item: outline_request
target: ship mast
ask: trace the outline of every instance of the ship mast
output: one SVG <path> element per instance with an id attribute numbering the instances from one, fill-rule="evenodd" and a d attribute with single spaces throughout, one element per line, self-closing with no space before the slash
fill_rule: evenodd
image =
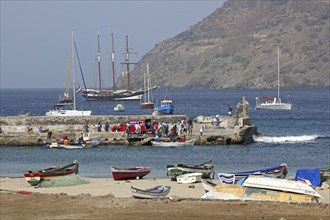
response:
<path id="1" fill-rule="evenodd" d="M 112 70 L 113 86 L 113 91 L 117 90 L 116 89 L 115 80 L 115 59 L 114 44 L 114 36 L 112 28 L 112 26 L 109 28 L 111 28 L 111 32 L 112 46 L 112 53 L 111 60 L 112 66 Z"/>
<path id="2" fill-rule="evenodd" d="M 132 51 L 134 49 L 129 48 L 128 45 L 128 35 L 126 35 L 126 48 L 124 48 L 126 56 L 125 62 L 120 64 L 126 64 L 127 80 L 128 87 L 127 88 L 128 91 L 131 91 L 130 84 L 129 65 L 132 64 L 137 64 L 135 63 L 130 63 L 129 60 L 129 54 L 136 54 L 136 52 Z"/>
<path id="3" fill-rule="evenodd" d="M 67 54 L 66 63 L 66 78 L 65 89 L 66 87 L 65 91 L 64 96 L 65 99 L 69 99 L 69 95 L 70 81 L 70 60 L 69 53 Z"/>
<path id="4" fill-rule="evenodd" d="M 147 88 L 146 84 L 146 80 L 147 74 L 148 73 L 144 72 L 144 87 L 143 88 L 145 92 L 146 90 L 146 86 Z M 146 96 L 144 96 L 144 103 L 146 103 L 147 99 L 146 101 Z M 148 72 L 148 67 L 147 70 Z"/>
<path id="5" fill-rule="evenodd" d="M 76 99 L 75 95 L 76 97 L 75 92 L 75 81 L 74 74 L 75 76 L 74 61 L 74 51 L 75 53 L 74 48 L 74 33 L 72 30 L 72 80 L 73 86 L 72 84 L 73 88 L 73 110 L 76 110 Z"/>
<path id="6" fill-rule="evenodd" d="M 100 91 L 102 91 L 101 82 L 101 72 L 100 59 L 101 61 L 100 51 L 99 36 L 99 32 L 97 35 L 97 41 L 98 51 L 97 55 L 98 69 L 99 83 L 99 87 Z"/>
<path id="7" fill-rule="evenodd" d="M 278 100 L 280 97 L 280 93 L 279 95 L 280 91 L 280 66 L 279 51 L 279 46 L 278 49 Z"/>
<path id="8" fill-rule="evenodd" d="M 147 96 L 148 103 L 150 103 L 150 91 L 149 93 L 150 85 L 150 74 L 149 69 L 149 65 L 147 62 L 147 94 L 148 98 Z"/>

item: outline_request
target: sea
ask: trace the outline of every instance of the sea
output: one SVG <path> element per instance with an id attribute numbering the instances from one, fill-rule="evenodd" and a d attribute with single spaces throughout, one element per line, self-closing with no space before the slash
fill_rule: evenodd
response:
<path id="1" fill-rule="evenodd" d="M 77 159 L 80 163 L 79 172 L 81 177 L 99 177 L 106 178 L 111 177 L 110 167 L 124 167 L 147 166 L 151 167 L 152 171 L 147 177 L 152 178 L 166 178 L 166 165 L 181 163 L 194 164 L 200 164 L 212 159 L 215 173 L 226 173 L 252 170 L 275 166 L 285 162 L 288 166 L 289 177 L 293 177 L 298 169 L 313 168 L 322 168 L 330 166 L 330 88 L 317 88 L 313 89 L 291 89 L 289 94 L 293 107 L 291 111 L 255 110 L 255 98 L 263 95 L 270 96 L 276 96 L 278 90 L 272 89 L 264 90 L 232 89 L 222 90 L 200 89 L 157 89 L 152 92 L 153 101 L 157 106 L 167 93 L 175 107 L 175 114 L 183 114 L 193 119 L 201 115 L 205 116 L 226 115 L 228 105 L 235 107 L 237 103 L 241 101 L 243 96 L 250 103 L 249 113 L 251 123 L 256 126 L 262 137 L 255 137 L 255 143 L 244 145 L 233 145 L 179 147 L 125 146 L 101 146 L 91 149 L 50 149 L 44 146 L 0 146 L 0 176 L 5 177 L 22 177 L 24 172 L 28 169 L 41 169 L 54 165 L 63 165 Z M 63 90 L 59 89 L 1 89 L 0 97 L 1 101 L 0 116 L 14 116 L 19 114 L 23 111 L 28 111 L 37 116 L 42 116 L 55 104 Z M 81 95 L 77 92 L 77 109 L 92 110 L 92 115 L 151 115 L 152 109 L 140 109 L 138 101 L 123 102 L 126 108 L 125 112 L 117 112 L 113 110 L 117 103 L 109 102 L 85 101 Z M 280 95 L 284 101 L 288 93 Z"/>

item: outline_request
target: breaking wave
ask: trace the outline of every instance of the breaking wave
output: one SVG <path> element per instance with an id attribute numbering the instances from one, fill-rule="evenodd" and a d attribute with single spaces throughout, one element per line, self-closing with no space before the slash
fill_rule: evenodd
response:
<path id="1" fill-rule="evenodd" d="M 313 141 L 319 137 L 316 135 L 303 135 L 301 136 L 281 136 L 277 137 L 263 136 L 255 136 L 253 137 L 255 142 L 274 143 L 290 143 L 305 142 L 309 142 Z"/>

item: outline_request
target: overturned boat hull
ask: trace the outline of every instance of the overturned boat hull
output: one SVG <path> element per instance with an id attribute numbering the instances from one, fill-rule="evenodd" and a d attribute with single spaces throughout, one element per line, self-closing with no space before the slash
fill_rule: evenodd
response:
<path id="1" fill-rule="evenodd" d="M 273 190 L 267 189 L 263 189 L 250 187 L 246 187 L 239 185 L 233 185 L 219 184 L 208 192 L 201 198 L 208 199 L 230 200 L 257 201 L 273 201 L 277 202 L 298 203 L 315 203 L 319 201 L 319 198 L 311 195 L 302 194 L 287 192 Z"/>

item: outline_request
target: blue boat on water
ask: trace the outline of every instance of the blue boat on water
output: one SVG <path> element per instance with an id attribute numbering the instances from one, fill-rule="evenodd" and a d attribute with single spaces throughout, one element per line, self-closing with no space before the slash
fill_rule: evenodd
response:
<path id="1" fill-rule="evenodd" d="M 166 100 L 161 101 L 161 106 L 157 109 L 156 110 L 158 114 L 173 114 L 174 110 L 174 105 L 172 104 L 172 100 L 168 99 L 164 99 Z"/>

